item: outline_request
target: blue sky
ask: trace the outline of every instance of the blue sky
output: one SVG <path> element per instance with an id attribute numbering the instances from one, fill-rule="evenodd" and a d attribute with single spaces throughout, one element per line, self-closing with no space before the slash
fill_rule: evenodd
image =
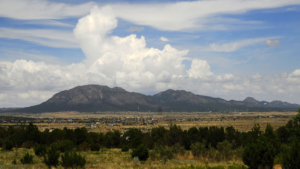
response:
<path id="1" fill-rule="evenodd" d="M 95 1 L 67 0 L 63 1 L 29 0 L 2 0 L 0 6 L 0 107 L 17 107 L 28 106 L 40 103 L 48 99 L 57 92 L 80 85 L 93 84 L 106 85 L 110 87 L 119 86 L 127 90 L 149 94 L 153 94 L 170 88 L 190 91 L 198 94 L 229 99 L 242 100 L 248 96 L 267 101 L 280 100 L 299 104 L 300 82 L 299 54 L 300 50 L 300 0 L 218 0 L 196 1 L 141 1 Z"/>

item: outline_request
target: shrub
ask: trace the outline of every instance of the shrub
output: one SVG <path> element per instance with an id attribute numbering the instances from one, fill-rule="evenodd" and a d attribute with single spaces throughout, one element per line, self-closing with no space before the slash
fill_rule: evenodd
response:
<path id="1" fill-rule="evenodd" d="M 167 147 L 162 147 L 162 145 L 159 149 L 159 154 L 161 159 L 164 163 L 168 162 L 166 161 L 169 160 L 173 158 L 174 156 L 173 151 L 172 153 L 172 148 L 165 146 Z"/>
<path id="2" fill-rule="evenodd" d="M 83 142 L 80 146 L 80 150 L 84 151 L 88 151 L 90 148 L 90 144 L 86 143 L 88 142 Z"/>
<path id="3" fill-rule="evenodd" d="M 178 143 L 176 144 L 172 147 L 172 151 L 174 154 L 178 154 L 183 155 L 185 154 L 185 149 L 182 145 L 181 147 Z"/>
<path id="4" fill-rule="evenodd" d="M 84 168 L 85 164 L 86 164 L 86 160 L 85 157 L 82 156 L 74 151 L 69 153 L 67 150 L 65 153 L 61 155 L 61 159 L 62 159 L 61 165 L 66 168 L 78 168 L 76 167 Z"/>
<path id="5" fill-rule="evenodd" d="M 46 152 L 47 146 L 42 144 L 37 144 L 34 148 L 35 155 L 40 156 L 44 156 Z"/>
<path id="6" fill-rule="evenodd" d="M 5 144 L 4 150 L 10 150 L 8 151 L 12 150 L 13 146 L 13 142 L 11 140 L 7 140 L 6 139 Z"/>
<path id="7" fill-rule="evenodd" d="M 123 145 L 121 151 L 124 152 L 128 152 L 129 150 L 129 149 L 128 145 Z"/>
<path id="8" fill-rule="evenodd" d="M 21 161 L 22 164 L 32 164 L 33 162 L 33 155 L 31 155 L 27 152 L 20 161 Z"/>
<path id="9" fill-rule="evenodd" d="M 207 154 L 206 145 L 206 141 L 204 140 L 203 139 L 202 143 L 198 142 L 194 144 L 191 145 L 191 148 L 193 156 L 197 157 L 201 156 L 199 155 L 206 156 Z"/>
<path id="10" fill-rule="evenodd" d="M 158 155 L 156 151 L 154 150 L 150 151 L 149 154 L 150 160 L 156 160 L 158 157 Z"/>
<path id="11" fill-rule="evenodd" d="M 22 147 L 28 149 L 32 148 L 34 146 L 34 142 L 32 141 L 28 141 L 24 142 Z"/>
<path id="12" fill-rule="evenodd" d="M 16 165 L 17 163 L 15 158 L 12 162 L 12 164 Z"/>
<path id="13" fill-rule="evenodd" d="M 300 164 L 300 148 L 299 150 L 300 144 L 299 139 L 294 138 L 292 144 L 290 148 L 288 149 L 283 150 L 282 161 L 282 165 L 284 169 L 288 169 L 299 168 Z"/>
<path id="14" fill-rule="evenodd" d="M 212 160 L 215 158 L 216 154 L 216 150 L 210 145 L 209 144 L 208 157 Z"/>
<path id="15" fill-rule="evenodd" d="M 250 144 L 246 145 L 242 156 L 244 164 L 245 164 L 251 168 L 258 168 L 259 166 L 264 167 L 273 167 L 273 163 L 275 158 L 277 154 L 277 150 L 276 149 L 264 135 L 255 141 L 250 142 Z"/>
<path id="16" fill-rule="evenodd" d="M 92 143 L 90 147 L 91 151 L 99 151 L 100 149 L 100 145 L 96 143 L 93 143 L 93 145 Z"/>
<path id="17" fill-rule="evenodd" d="M 137 157 L 135 157 L 131 160 L 133 161 L 133 165 L 136 167 L 139 166 L 140 162 L 139 158 Z"/>
<path id="18" fill-rule="evenodd" d="M 231 151 L 232 147 L 232 144 L 230 143 L 226 140 L 222 142 L 219 142 L 217 145 L 217 147 L 218 149 L 221 154 L 222 154 L 223 158 L 223 159 L 228 160 L 230 160 L 232 157 L 232 149 Z"/>
<path id="19" fill-rule="evenodd" d="M 145 161 L 148 159 L 149 155 L 149 151 L 147 147 L 142 144 L 141 144 L 135 149 L 133 149 L 132 154 L 131 153 L 132 158 L 137 157 L 140 159 L 138 160 Z"/>
<path id="20" fill-rule="evenodd" d="M 46 152 L 44 156 L 44 159 L 43 161 L 50 169 L 52 166 L 55 167 L 59 164 L 59 159 L 58 161 L 60 154 L 60 150 L 59 152 L 58 144 L 56 142 L 51 144 L 49 149 Z"/>
<path id="21" fill-rule="evenodd" d="M 62 140 L 64 141 L 60 142 L 59 147 L 59 149 L 61 152 L 72 151 L 74 148 L 75 147 L 73 142 L 69 140 Z"/>

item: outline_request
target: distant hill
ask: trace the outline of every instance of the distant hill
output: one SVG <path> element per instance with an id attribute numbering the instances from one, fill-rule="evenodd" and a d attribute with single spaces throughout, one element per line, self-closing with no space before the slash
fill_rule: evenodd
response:
<path id="1" fill-rule="evenodd" d="M 157 111 L 159 107 L 164 111 L 220 111 L 233 111 L 237 110 L 242 111 L 269 111 L 273 109 L 290 108 L 298 108 L 300 105 L 277 101 L 270 102 L 261 102 L 249 97 L 242 101 L 236 101 L 232 100 L 228 101 L 220 98 L 216 98 L 194 94 L 183 90 L 172 90 L 170 89 L 151 96 L 133 92 L 129 92 L 119 87 L 110 88 L 106 86 L 96 85 L 86 85 L 84 86 L 79 86 L 72 89 L 63 91 L 56 94 L 47 101 L 37 105 L 25 108 L 10 110 L 8 111 L 19 112 L 37 113 L 48 112 L 71 111 L 86 112 L 109 111 Z"/>
<path id="2" fill-rule="evenodd" d="M 252 97 L 248 97 L 243 101 L 246 103 L 250 103 L 258 105 L 262 107 L 269 108 L 280 108 L 291 109 L 295 109 L 300 108 L 300 105 L 298 104 L 293 104 L 286 102 L 284 102 L 276 100 L 271 102 L 263 101 L 258 101 Z"/>

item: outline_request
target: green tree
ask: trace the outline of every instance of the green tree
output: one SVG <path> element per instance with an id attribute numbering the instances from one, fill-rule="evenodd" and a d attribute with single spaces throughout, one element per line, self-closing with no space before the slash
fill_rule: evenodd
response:
<path id="1" fill-rule="evenodd" d="M 12 150 L 13 146 L 13 142 L 11 140 L 7 139 L 5 142 L 5 146 L 4 149 L 7 150 Z"/>
<path id="2" fill-rule="evenodd" d="M 60 142 L 59 147 L 60 152 L 72 151 L 73 150 L 75 146 L 73 142 L 69 140 L 64 140 Z"/>
<path id="3" fill-rule="evenodd" d="M 141 144 L 135 149 L 134 148 L 131 154 L 132 158 L 137 157 L 140 159 L 138 160 L 145 161 L 148 159 L 149 155 L 149 151 L 147 147 L 145 145 Z"/>
<path id="4" fill-rule="evenodd" d="M 56 167 L 59 163 L 60 152 L 59 149 L 58 145 L 55 141 L 55 143 L 52 143 L 46 153 L 45 153 L 43 162 L 50 168 L 52 167 Z"/>
<path id="5" fill-rule="evenodd" d="M 291 147 L 283 153 L 282 157 L 283 157 L 282 167 L 285 169 L 292 169 L 299 168 L 300 164 L 300 147 L 300 140 L 296 138 L 294 138 Z"/>
<path id="6" fill-rule="evenodd" d="M 273 162 L 276 156 L 278 151 L 266 136 L 262 135 L 257 140 L 253 141 L 246 145 L 242 156 L 243 162 L 252 169 L 258 169 L 258 167 L 268 167 L 272 168 L 273 166 Z"/>
<path id="7" fill-rule="evenodd" d="M 35 155 L 40 156 L 44 156 L 47 150 L 47 146 L 42 144 L 38 144 L 36 145 L 35 145 L 34 149 Z"/>
<path id="8" fill-rule="evenodd" d="M 66 151 L 65 153 L 61 155 L 61 159 L 62 159 L 61 165 L 65 168 L 70 168 L 74 169 L 73 168 L 77 169 L 78 167 L 80 168 L 84 168 L 85 164 L 86 164 L 86 160 L 84 156 L 82 156 L 74 151 L 70 152 Z"/>

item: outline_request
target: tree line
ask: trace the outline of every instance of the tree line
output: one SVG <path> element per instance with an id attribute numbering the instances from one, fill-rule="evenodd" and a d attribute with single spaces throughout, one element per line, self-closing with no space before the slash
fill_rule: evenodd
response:
<path id="1" fill-rule="evenodd" d="M 72 155 L 72 150 L 77 150 L 84 151 L 88 150 L 97 151 L 102 148 L 121 148 L 125 151 L 132 148 L 135 156 L 139 156 L 139 150 L 144 152 L 142 159 L 163 157 L 166 160 L 172 158 L 171 152 L 179 153 L 189 149 L 195 157 L 211 157 L 225 160 L 230 157 L 232 151 L 239 152 L 241 158 L 246 165 L 251 168 L 266 167 L 272 167 L 275 160 L 279 161 L 287 169 L 296 166 L 300 166 L 300 160 L 298 160 L 300 156 L 300 108 L 299 113 L 285 125 L 275 130 L 270 124 L 266 125 L 266 130 L 262 131 L 259 124 L 254 124 L 252 130 L 247 132 L 240 132 L 231 126 L 226 128 L 213 126 L 211 127 L 192 127 L 187 130 L 183 130 L 175 124 L 171 124 L 168 129 L 161 127 L 152 128 L 149 132 L 143 132 L 136 128 L 130 129 L 124 133 L 117 130 L 103 133 L 88 132 L 86 128 L 82 128 L 70 129 L 66 128 L 60 129 L 54 129 L 51 133 L 48 128 L 44 131 L 39 131 L 37 126 L 32 124 L 6 128 L 0 127 L 0 146 L 5 150 L 9 150 L 20 147 L 27 148 L 34 148 L 38 154 L 40 150 L 41 155 L 45 156 L 46 151 L 53 149 L 53 157 L 56 151 L 65 152 L 64 157 Z M 74 158 L 80 158 L 76 152 Z M 218 157 L 218 153 L 223 156 Z"/>

